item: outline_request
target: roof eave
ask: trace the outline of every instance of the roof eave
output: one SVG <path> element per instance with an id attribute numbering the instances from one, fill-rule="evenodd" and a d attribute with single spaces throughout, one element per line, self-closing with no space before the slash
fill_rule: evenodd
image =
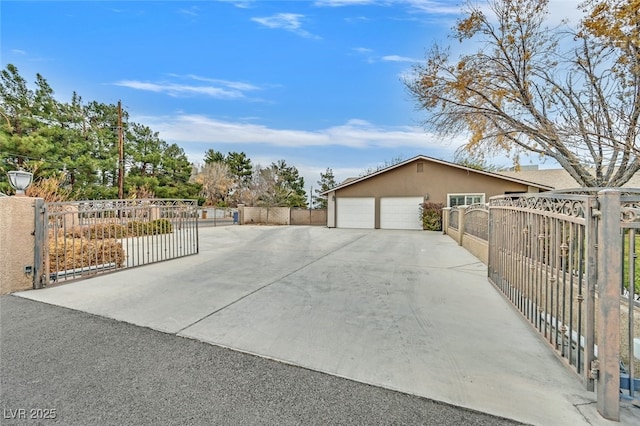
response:
<path id="1" fill-rule="evenodd" d="M 412 158 L 385 168 L 379 170 L 370 174 L 348 181 L 322 193 L 319 195 L 327 195 L 330 193 L 362 181 L 405 165 L 420 159 L 445 165 L 468 171 L 485 175 L 525 185 L 547 190 L 553 190 L 554 188 L 549 186 L 516 178 L 508 177 L 497 173 L 480 170 L 445 161 L 422 155 L 419 155 Z"/>

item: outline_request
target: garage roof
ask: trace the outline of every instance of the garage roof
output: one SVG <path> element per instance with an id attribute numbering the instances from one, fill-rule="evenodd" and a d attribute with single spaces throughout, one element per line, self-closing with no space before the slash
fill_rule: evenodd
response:
<path id="1" fill-rule="evenodd" d="M 418 160 L 436 163 L 456 168 L 470 172 L 481 174 L 529 186 L 533 186 L 545 191 L 553 190 L 554 187 L 534 182 L 508 176 L 497 173 L 489 172 L 476 169 L 445 161 L 422 155 L 419 155 L 412 158 L 358 178 L 348 178 L 340 184 L 328 190 L 321 193 L 320 195 L 326 195 L 329 193 L 363 181 L 387 172 Z"/>

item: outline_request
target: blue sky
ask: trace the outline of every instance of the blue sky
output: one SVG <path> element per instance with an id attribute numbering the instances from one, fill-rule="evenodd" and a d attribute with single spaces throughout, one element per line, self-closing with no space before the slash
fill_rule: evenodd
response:
<path id="1" fill-rule="evenodd" d="M 401 76 L 423 60 L 425 52 L 434 42 L 457 45 L 446 37 L 460 12 L 459 1 L 431 0 L 201 1 L 1 1 L 1 68 L 12 62 L 30 83 L 38 72 L 46 78 L 60 101 L 69 101 L 74 90 L 85 100 L 116 104 L 120 100 L 132 119 L 159 132 L 162 139 L 182 146 L 191 161 L 199 163 L 208 148 L 223 152 L 244 151 L 254 163 L 266 166 L 280 158 L 299 169 L 308 188 L 316 183 L 324 169 L 331 168 L 339 181 L 399 157 L 407 159 L 422 154 L 449 161 L 465 136 L 446 141 L 426 133 L 419 123 L 423 117 L 401 82 Z M 552 15 L 573 12 L 579 0 L 553 0 Z M 496 164 L 507 164 L 505 160 L 495 159 Z"/>

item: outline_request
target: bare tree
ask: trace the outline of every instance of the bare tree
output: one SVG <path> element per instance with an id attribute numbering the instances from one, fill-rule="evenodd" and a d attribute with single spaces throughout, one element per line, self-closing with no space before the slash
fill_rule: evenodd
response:
<path id="1" fill-rule="evenodd" d="M 581 185 L 591 187 L 624 185 L 640 168 L 638 143 L 640 107 L 640 50 L 638 0 L 587 0 L 583 5 L 585 18 L 574 31 L 563 25 L 552 29 L 545 26 L 549 0 L 489 0 L 489 7 L 494 16 L 487 16 L 479 7 L 469 4 L 464 18 L 458 22 L 452 34 L 461 42 L 480 41 L 481 45 L 474 53 L 461 55 L 455 63 L 450 60 L 449 50 L 435 45 L 427 54 L 426 64 L 416 67 L 413 74 L 404 81 L 419 107 L 428 111 L 425 126 L 445 136 L 468 132 L 470 137 L 465 149 L 471 152 L 504 152 L 517 162 L 520 154 L 527 152 L 554 159 Z"/>
<path id="2" fill-rule="evenodd" d="M 198 174 L 196 174 L 193 180 L 202 185 L 202 196 L 206 199 L 206 203 L 210 205 L 226 205 L 229 192 L 233 186 L 234 181 L 230 174 L 228 167 L 225 163 L 213 162 L 204 165 Z"/>

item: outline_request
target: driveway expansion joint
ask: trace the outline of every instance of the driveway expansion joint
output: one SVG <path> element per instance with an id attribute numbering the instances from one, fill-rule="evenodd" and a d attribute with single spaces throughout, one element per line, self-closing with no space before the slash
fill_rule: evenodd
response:
<path id="1" fill-rule="evenodd" d="M 331 250 L 307 263 L 268 283 L 242 296 L 219 308 L 197 320 L 178 330 L 173 334 L 178 335 L 197 324 L 245 299 L 282 280 L 316 263 L 334 253 L 347 247 L 365 237 L 366 233 L 336 248 Z"/>

